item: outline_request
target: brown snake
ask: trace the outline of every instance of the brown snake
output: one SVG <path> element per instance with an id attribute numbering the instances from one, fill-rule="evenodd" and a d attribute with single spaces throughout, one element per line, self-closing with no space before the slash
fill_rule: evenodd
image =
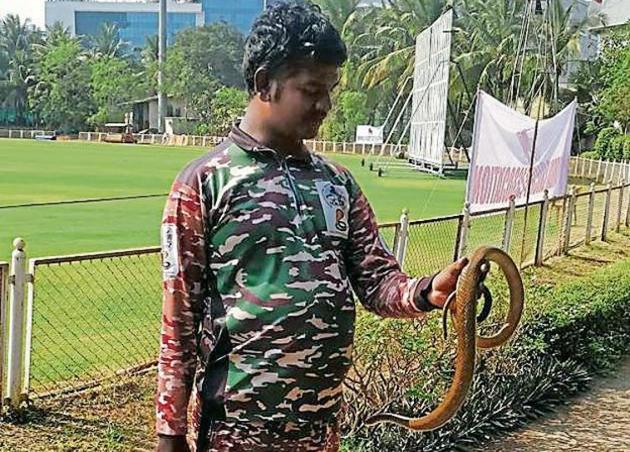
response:
<path id="1" fill-rule="evenodd" d="M 457 349 L 454 378 L 443 401 L 431 412 L 421 418 L 409 418 L 394 414 L 384 413 L 375 415 L 366 420 L 366 424 L 370 425 L 381 422 L 391 422 L 412 430 L 425 431 L 437 429 L 449 421 L 456 413 L 464 401 L 470 388 L 474 374 L 476 347 L 483 349 L 496 347 L 505 343 L 513 334 L 520 320 L 524 305 L 524 289 L 518 268 L 510 257 L 500 249 L 489 247 L 480 247 L 475 252 L 459 278 L 454 298 L 450 297 L 444 307 L 445 316 L 450 308 L 454 322 L 457 338 Z M 510 297 L 510 304 L 505 323 L 495 335 L 487 337 L 478 336 L 476 328 L 476 313 L 477 303 L 480 293 L 480 284 L 489 269 L 487 261 L 495 262 L 505 275 L 509 287 Z"/>

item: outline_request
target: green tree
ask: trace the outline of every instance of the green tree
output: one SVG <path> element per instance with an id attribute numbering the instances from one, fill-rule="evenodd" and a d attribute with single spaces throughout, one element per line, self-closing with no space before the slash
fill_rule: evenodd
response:
<path id="1" fill-rule="evenodd" d="M 27 19 L 23 21 L 16 15 L 8 15 L 0 21 L 0 100 L 0 107 L 7 108 L 15 112 L 16 124 L 26 124 L 29 111 L 27 89 L 34 83 L 33 70 L 33 48 L 42 41 L 42 33 Z"/>
<path id="2" fill-rule="evenodd" d="M 88 123 L 95 127 L 99 127 L 110 121 L 120 121 L 127 110 L 120 104 L 144 96 L 148 91 L 149 85 L 144 72 L 136 69 L 128 60 L 111 56 L 93 58 L 90 64 L 91 73 L 90 84 L 92 97 L 96 107 L 96 112 L 88 118 Z"/>
<path id="3" fill-rule="evenodd" d="M 211 112 L 210 119 L 203 129 L 204 133 L 215 136 L 226 136 L 229 131 L 234 120 L 243 115 L 248 103 L 249 98 L 247 92 L 241 89 L 230 87 L 222 87 L 216 91 L 211 102 Z"/>
<path id="4" fill-rule="evenodd" d="M 91 70 L 88 58 L 83 49 L 79 40 L 64 34 L 58 34 L 51 38 L 38 50 L 35 65 L 35 74 L 38 82 L 29 88 L 29 104 L 37 113 L 39 118 L 49 127 L 60 129 L 66 132 L 76 132 L 85 128 L 87 119 L 95 112 L 96 108 L 92 98 L 91 89 Z"/>
<path id="5" fill-rule="evenodd" d="M 596 110 L 610 126 L 617 121 L 625 133 L 630 133 L 630 49 L 628 45 L 630 41 L 630 25 L 623 30 L 614 33 L 609 37 L 604 39 L 600 61 L 600 68 L 599 75 L 601 86 L 597 96 L 599 101 Z"/>
<path id="6" fill-rule="evenodd" d="M 119 29 L 116 24 L 104 23 L 99 29 L 97 35 L 87 38 L 87 43 L 91 51 L 92 55 L 103 57 L 121 57 L 125 55 L 128 46 L 120 37 Z"/>
<path id="7" fill-rule="evenodd" d="M 337 30 L 339 30 L 343 38 L 346 39 L 352 34 L 352 30 L 350 28 L 358 6 L 361 2 L 361 0 L 316 0 L 314 3 L 318 4 L 331 21 Z"/>
<path id="8" fill-rule="evenodd" d="M 211 103 L 215 92 L 222 86 L 241 88 L 244 86 L 240 69 L 243 56 L 244 38 L 238 30 L 224 23 L 219 23 L 208 26 L 185 30 L 177 34 L 174 45 L 168 49 L 165 71 L 167 93 L 171 96 L 179 98 L 184 102 L 188 110 L 207 123 L 211 120 Z"/>
<path id="9" fill-rule="evenodd" d="M 369 118 L 368 113 L 368 98 L 365 93 L 353 91 L 343 91 L 337 96 L 337 100 L 332 110 L 322 125 L 320 135 L 323 139 L 333 141 L 351 141 L 355 140 L 356 126 L 367 123 Z"/>

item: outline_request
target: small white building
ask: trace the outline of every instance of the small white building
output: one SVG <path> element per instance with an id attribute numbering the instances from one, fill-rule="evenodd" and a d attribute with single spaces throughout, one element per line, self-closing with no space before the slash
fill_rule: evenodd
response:
<path id="1" fill-rule="evenodd" d="M 133 113 L 133 121 L 134 131 L 139 131 L 147 129 L 157 129 L 158 123 L 158 96 L 154 95 L 143 99 L 121 103 L 122 106 L 132 107 L 130 109 Z M 170 123 L 174 124 L 173 117 L 176 124 L 180 123 L 180 117 L 183 121 L 194 120 L 196 119 L 187 114 L 186 108 L 184 102 L 175 98 L 170 98 L 167 100 L 166 117 L 171 119 Z"/>

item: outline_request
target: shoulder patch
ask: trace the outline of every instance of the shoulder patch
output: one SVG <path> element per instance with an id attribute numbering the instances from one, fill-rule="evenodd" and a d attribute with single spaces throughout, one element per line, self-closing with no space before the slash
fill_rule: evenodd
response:
<path id="1" fill-rule="evenodd" d="M 326 222 L 327 232 L 333 235 L 340 237 L 347 238 L 349 231 L 349 195 L 347 189 L 341 185 L 336 185 L 328 181 L 317 181 L 316 185 Z"/>
<path id="2" fill-rule="evenodd" d="M 177 237 L 177 224 L 163 224 L 161 228 L 161 241 L 162 255 L 163 277 L 165 279 L 173 279 L 178 275 L 180 270 L 179 259 L 179 253 Z"/>

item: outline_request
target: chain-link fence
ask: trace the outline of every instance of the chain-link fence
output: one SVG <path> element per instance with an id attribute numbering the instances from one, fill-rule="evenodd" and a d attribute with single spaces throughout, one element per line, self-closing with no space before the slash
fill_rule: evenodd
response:
<path id="1" fill-rule="evenodd" d="M 465 245 L 465 249 L 467 253 L 483 245 L 501 248 L 503 243 L 504 231 L 506 220 L 507 209 L 498 209 L 496 210 L 472 215 L 469 224 L 468 237 Z"/>
<path id="2" fill-rule="evenodd" d="M 443 268 L 457 258 L 457 247 L 463 215 L 455 215 L 431 220 L 414 221 L 409 223 L 408 237 L 403 267 L 411 274 L 431 274 Z"/>
<path id="3" fill-rule="evenodd" d="M 396 241 L 398 236 L 400 224 L 398 223 L 387 223 L 379 226 L 379 232 L 383 240 L 391 252 L 395 250 L 397 245 Z"/>
<path id="4" fill-rule="evenodd" d="M 161 302 L 160 248 L 147 248 L 127 251 L 35 259 L 30 260 L 28 274 L 21 278 L 28 283 L 26 314 L 23 387 L 32 395 L 39 396 L 87 387 L 120 374 L 155 363 L 158 351 Z M 585 241 L 590 227 L 590 239 L 600 238 L 603 227 L 608 232 L 627 222 L 630 211 L 630 185 L 581 192 L 529 205 L 525 224 L 525 207 L 516 206 L 473 215 L 467 213 L 420 221 L 410 221 L 404 216 L 400 222 L 381 225 L 380 231 L 384 241 L 403 263 L 403 268 L 412 275 L 428 275 L 441 269 L 461 255 L 469 254 L 484 244 L 506 249 L 521 267 L 563 253 Z M 0 264 L 0 294 L 6 293 L 7 267 Z"/>
<path id="5" fill-rule="evenodd" d="M 522 207 L 515 208 L 512 224 L 512 231 L 509 242 L 504 244 L 504 248 L 521 268 L 534 263 L 537 244 L 540 239 L 539 235 L 540 218 L 542 210 L 542 202 L 530 204 L 528 208 Z"/>
<path id="6" fill-rule="evenodd" d="M 161 305 L 160 262 L 159 247 L 147 249 L 58 258 L 35 259 L 31 261 L 37 288 L 33 297 L 32 336 L 30 383 L 31 392 L 38 395 L 86 386 L 128 370 L 135 369 L 155 362 L 158 348 Z"/>

